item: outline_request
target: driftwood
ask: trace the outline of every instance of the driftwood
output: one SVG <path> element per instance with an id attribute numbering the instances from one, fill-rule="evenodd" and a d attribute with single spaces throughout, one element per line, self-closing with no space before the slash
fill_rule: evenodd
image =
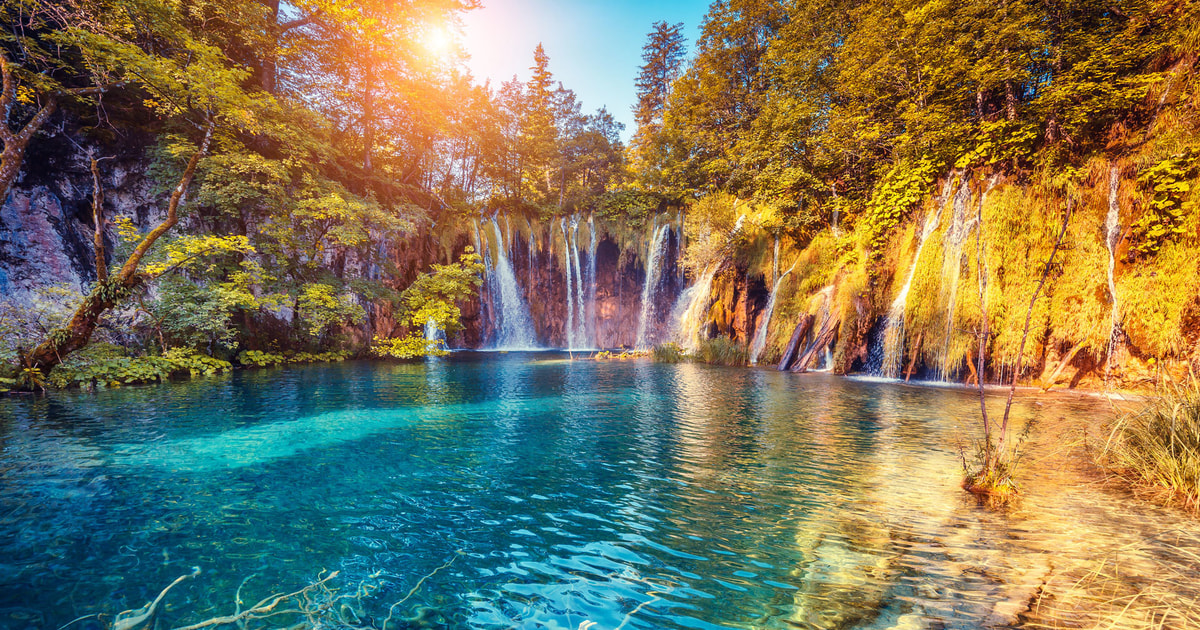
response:
<path id="1" fill-rule="evenodd" d="M 915 344 L 912 350 L 909 363 L 904 380 L 908 382 L 912 375 L 919 357 L 919 353 L 923 340 L 923 330 L 918 336 Z"/>
<path id="2" fill-rule="evenodd" d="M 807 335 L 815 320 L 814 316 L 810 314 L 802 316 L 796 326 L 789 342 L 777 367 L 778 371 L 787 371 L 791 366 L 797 357 L 800 344 Z"/>
<path id="3" fill-rule="evenodd" d="M 833 321 L 833 317 L 826 317 L 813 340 L 790 368 L 794 372 L 806 372 L 812 362 L 818 354 L 830 345 L 840 328 L 840 321 Z"/>
<path id="4" fill-rule="evenodd" d="M 1074 359 L 1077 354 L 1084 347 L 1084 342 L 1080 342 L 1071 349 L 1060 362 L 1048 379 L 1044 381 L 1043 391 L 1047 391 L 1053 387 L 1062 372 Z"/>

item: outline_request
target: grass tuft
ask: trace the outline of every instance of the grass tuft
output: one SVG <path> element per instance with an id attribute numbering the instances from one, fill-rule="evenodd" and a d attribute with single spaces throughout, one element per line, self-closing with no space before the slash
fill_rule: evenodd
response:
<path id="1" fill-rule="evenodd" d="M 663 363 L 679 363 L 685 360 L 685 355 L 683 350 L 678 344 L 671 342 L 667 342 L 653 348 L 651 352 L 652 359 L 656 362 Z"/>
<path id="2" fill-rule="evenodd" d="M 1149 401 L 1143 409 L 1123 416 L 1115 423 L 1101 455 L 1101 461 L 1105 466 L 1146 489 L 1151 490 L 1167 503 L 1177 504 L 1194 513 L 1200 514 L 1200 386 L 1194 383 L 1188 386 L 1178 386 Z"/>
<path id="3" fill-rule="evenodd" d="M 713 339 L 701 340 L 695 352 L 694 358 L 698 361 L 705 363 L 730 366 L 744 366 L 749 364 L 749 353 L 747 347 L 726 337 L 718 337 Z"/>

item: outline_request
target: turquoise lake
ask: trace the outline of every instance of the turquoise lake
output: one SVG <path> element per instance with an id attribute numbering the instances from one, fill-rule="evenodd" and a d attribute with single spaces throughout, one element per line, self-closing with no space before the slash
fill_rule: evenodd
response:
<path id="1" fill-rule="evenodd" d="M 81 616 L 140 608 L 175 578 L 199 567 L 202 574 L 170 591 L 159 624 L 165 629 L 232 612 L 240 584 L 248 601 L 302 588 L 325 571 L 340 571 L 334 583 L 346 592 L 366 583 L 372 590 L 343 613 L 360 625 L 380 628 L 394 602 L 389 628 L 974 628 L 1020 620 L 1038 588 L 1081 581 L 1096 567 L 1119 562 L 1124 575 L 1152 576 L 1186 561 L 1196 523 L 1098 480 L 1082 458 L 1080 426 L 1112 416 L 1113 409 L 1099 398 L 1021 394 L 1017 426 L 1033 419 L 1023 497 L 1011 508 L 989 508 L 961 490 L 960 447 L 977 431 L 978 397 L 970 391 L 705 365 L 575 361 L 554 353 L 460 353 L 412 365 L 364 362 L 244 372 L 168 385 L 0 399 L 0 628 L 57 628 Z M 105 627 L 94 617 L 75 622 L 74 628 Z"/>

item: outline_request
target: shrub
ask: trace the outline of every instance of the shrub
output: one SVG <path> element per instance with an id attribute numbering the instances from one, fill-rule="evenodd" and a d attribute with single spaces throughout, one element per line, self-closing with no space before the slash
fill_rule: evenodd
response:
<path id="1" fill-rule="evenodd" d="M 743 366 L 749 364 L 749 355 L 746 347 L 727 337 L 718 337 L 713 339 L 701 340 L 694 355 L 695 359 L 704 363 L 732 366 Z"/>
<path id="2" fill-rule="evenodd" d="M 684 352 L 680 346 L 672 342 L 668 342 L 654 347 L 650 354 L 655 362 L 666 363 L 677 363 L 682 362 L 685 358 Z"/>
<path id="3" fill-rule="evenodd" d="M 59 388 L 96 385 L 113 387 L 130 384 L 161 382 L 175 376 L 208 376 L 227 371 L 233 366 L 228 362 L 181 348 L 171 348 L 159 356 L 93 358 L 85 355 L 76 360 L 65 362 L 51 374 L 47 382 Z"/>
<path id="4" fill-rule="evenodd" d="M 1171 390 L 1148 402 L 1143 409 L 1123 416 L 1114 425 L 1102 454 L 1102 463 L 1111 470 L 1130 480 L 1155 490 L 1170 502 L 1177 502 L 1194 511 L 1200 509 L 1200 387 L 1194 385 Z"/>

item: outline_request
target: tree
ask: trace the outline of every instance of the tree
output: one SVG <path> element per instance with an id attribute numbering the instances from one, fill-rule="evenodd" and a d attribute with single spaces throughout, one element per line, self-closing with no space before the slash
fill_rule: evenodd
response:
<path id="1" fill-rule="evenodd" d="M 400 296 L 400 314 L 398 320 L 408 327 L 408 333 L 402 337 L 382 338 L 376 337 L 371 349 L 376 355 L 402 359 L 445 354 L 444 349 L 435 341 L 424 338 L 424 327 L 430 322 L 449 336 L 461 329 L 461 311 L 457 303 L 473 296 L 482 282 L 481 274 L 484 268 L 481 257 L 468 245 L 458 262 L 446 265 L 433 264 L 431 272 L 421 274 Z"/>

